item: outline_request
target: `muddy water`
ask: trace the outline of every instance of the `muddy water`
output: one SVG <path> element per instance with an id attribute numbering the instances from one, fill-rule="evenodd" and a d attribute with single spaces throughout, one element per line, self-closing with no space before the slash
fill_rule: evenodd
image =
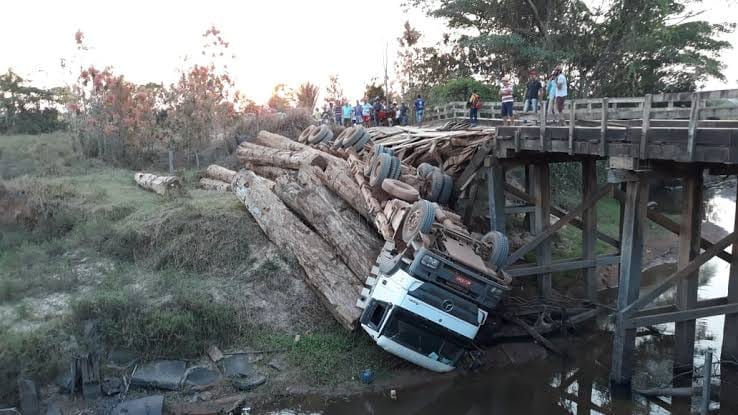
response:
<path id="1" fill-rule="evenodd" d="M 310 396 L 276 401 L 265 406 L 252 408 L 251 414 L 421 414 L 437 415 L 458 414 L 470 415 L 495 414 L 665 414 L 690 412 L 689 407 L 678 410 L 671 406 L 671 399 L 649 399 L 611 387 L 609 382 L 610 348 L 611 341 L 607 321 L 602 321 L 602 331 L 585 334 L 571 342 L 568 353 L 574 357 L 565 360 L 550 357 L 544 361 L 532 363 L 522 367 L 488 370 L 477 373 L 465 373 L 452 379 L 435 380 L 423 386 L 397 389 L 395 400 L 386 392 L 378 392 L 337 399 Z M 662 333 L 639 335 L 636 343 L 634 389 L 671 385 L 672 377 L 673 323 L 656 327 Z M 728 230 L 732 230 L 735 207 L 735 186 L 724 189 L 715 189 L 707 192 L 705 210 L 707 219 Z M 713 350 L 715 360 L 719 359 L 723 335 L 723 316 L 697 320 L 697 340 L 695 348 L 695 365 L 702 366 L 705 350 Z M 699 299 L 705 299 L 726 296 L 729 265 L 720 259 L 714 259 L 703 266 L 700 272 Z M 661 265 L 646 272 L 643 281 L 654 283 L 674 271 L 674 265 Z M 731 402 L 723 400 L 724 410 L 719 413 L 735 413 L 736 397 Z M 674 292 L 667 292 L 657 301 L 663 304 L 673 301 Z M 700 398 L 695 397 L 690 411 L 696 411 Z M 721 408 L 717 400 L 712 403 L 711 409 Z"/>

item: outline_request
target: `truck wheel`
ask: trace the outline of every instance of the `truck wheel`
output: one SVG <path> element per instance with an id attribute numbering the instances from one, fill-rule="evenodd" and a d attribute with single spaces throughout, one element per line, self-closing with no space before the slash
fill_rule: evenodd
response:
<path id="1" fill-rule="evenodd" d="M 344 129 L 334 141 L 333 146 L 335 148 L 342 148 L 343 142 L 344 139 L 354 133 L 354 127 L 349 127 Z"/>
<path id="2" fill-rule="evenodd" d="M 348 148 L 356 144 L 363 136 L 365 132 L 366 132 L 362 126 L 355 126 L 352 134 L 347 134 L 342 143 L 343 148 Z"/>
<path id="3" fill-rule="evenodd" d="M 435 209 L 432 203 L 426 200 L 421 199 L 413 204 L 406 216 L 404 220 L 402 234 L 402 239 L 407 243 L 413 240 L 418 233 L 422 233 L 427 234 L 432 230 L 432 226 L 435 220 Z"/>
<path id="4" fill-rule="evenodd" d="M 491 244 L 492 248 L 489 259 L 490 263 L 499 268 L 505 265 L 509 251 L 509 240 L 505 235 L 497 231 L 492 231 L 482 236 L 482 241 Z"/>
<path id="5" fill-rule="evenodd" d="M 419 194 L 418 190 L 408 184 L 395 179 L 388 178 L 383 181 L 381 185 L 382 189 L 388 193 L 396 198 L 410 202 L 416 202 L 419 198 Z"/>
<path id="6" fill-rule="evenodd" d="M 453 179 L 451 176 L 443 174 L 443 187 L 441 191 L 440 196 L 438 201 L 440 204 L 447 205 L 451 196 L 453 188 Z"/>
<path id="7" fill-rule="evenodd" d="M 354 144 L 353 148 L 357 153 L 361 153 L 363 150 L 365 145 L 369 142 L 370 138 L 370 135 L 366 131 L 363 136 L 360 138 L 358 142 Z"/>
<path id="8" fill-rule="evenodd" d="M 429 201 L 434 202 L 438 201 L 440 196 L 443 189 L 444 182 L 444 178 L 442 173 L 435 171 L 429 175 L 430 183 L 430 192 L 427 196 Z"/>
<path id="9" fill-rule="evenodd" d="M 327 126 L 323 125 L 314 129 L 307 138 L 307 142 L 310 144 L 317 144 L 321 142 L 326 139 L 330 131 Z"/>
<path id="10" fill-rule="evenodd" d="M 389 177 L 390 169 L 392 164 L 392 160 L 391 156 L 385 154 L 381 154 L 378 158 L 376 158 L 370 175 L 369 182 L 370 186 L 374 187 L 376 186 L 380 186 L 385 179 Z"/>
<path id="11" fill-rule="evenodd" d="M 389 156 L 392 158 L 392 164 L 390 172 L 389 178 L 394 179 L 399 179 L 399 178 L 401 171 L 401 162 L 399 158 L 393 156 Z"/>
<path id="12" fill-rule="evenodd" d="M 427 178 L 435 169 L 436 168 L 428 163 L 421 163 L 417 168 L 417 172 L 419 176 L 423 178 Z"/>
<path id="13" fill-rule="evenodd" d="M 316 127 L 315 125 L 310 125 L 302 131 L 302 132 L 299 136 L 297 141 L 301 143 L 305 143 Z"/>

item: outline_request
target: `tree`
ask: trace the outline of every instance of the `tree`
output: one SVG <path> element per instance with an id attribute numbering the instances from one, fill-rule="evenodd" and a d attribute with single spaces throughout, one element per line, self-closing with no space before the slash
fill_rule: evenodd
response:
<path id="1" fill-rule="evenodd" d="M 298 87 L 294 94 L 297 102 L 297 106 L 308 110 L 312 112 L 317 105 L 318 98 L 320 90 L 318 86 L 313 84 L 309 82 L 306 82 L 298 86 Z"/>
<path id="2" fill-rule="evenodd" d="M 377 84 L 377 79 L 372 79 L 371 83 L 366 85 L 365 88 L 364 98 L 369 101 L 373 101 L 377 99 L 381 99 L 385 98 L 385 92 L 383 87 L 381 84 Z"/>
<path id="3" fill-rule="evenodd" d="M 0 132 L 35 134 L 53 131 L 62 128 L 63 124 L 59 119 L 59 110 L 55 107 L 64 102 L 68 92 L 63 88 L 42 89 L 29 85 L 29 82 L 9 68 L 6 73 L 0 75 Z"/>
<path id="4" fill-rule="evenodd" d="M 292 98 L 292 94 L 290 90 L 289 92 L 284 84 L 278 84 L 274 86 L 272 96 L 268 99 L 267 105 L 272 109 L 276 111 L 282 112 L 286 112 L 291 106 Z"/>
<path id="5" fill-rule="evenodd" d="M 434 104 L 441 104 L 453 101 L 460 101 L 464 102 L 468 100 L 472 92 L 476 91 L 484 101 L 499 99 L 499 87 L 493 86 L 479 81 L 472 78 L 458 78 L 432 87 L 428 93 L 429 103 Z"/>
<path id="6" fill-rule="evenodd" d="M 329 75 L 329 83 L 326 89 L 326 101 L 336 103 L 334 104 L 339 105 L 338 103 L 344 100 L 344 92 L 339 80 L 339 76 L 337 74 Z"/>
<path id="7" fill-rule="evenodd" d="M 412 64 L 417 60 L 417 56 L 421 50 L 416 46 L 422 35 L 418 30 L 412 27 L 407 20 L 403 27 L 403 35 L 397 39 L 400 47 L 398 51 L 398 59 L 396 63 L 396 70 L 400 75 L 400 85 L 401 93 L 404 95 L 406 91 L 414 87 L 413 82 L 414 69 Z"/>
<path id="8" fill-rule="evenodd" d="M 641 95 L 647 92 L 656 92 L 693 89 L 710 77 L 724 79 L 719 54 L 731 45 L 717 39 L 719 35 L 733 30 L 736 24 L 713 24 L 693 19 L 698 13 L 687 14 L 687 6 L 697 4 L 699 0 L 613 0 L 609 2 L 597 2 L 598 8 L 583 0 L 508 0 L 486 1 L 451 0 L 409 0 L 408 5 L 424 7 L 429 15 L 446 20 L 450 29 L 455 31 L 451 42 L 467 51 L 464 63 L 477 74 L 489 79 L 509 73 L 523 80 L 530 69 L 550 70 L 555 64 L 563 64 L 573 87 L 579 96 L 604 96 Z"/>

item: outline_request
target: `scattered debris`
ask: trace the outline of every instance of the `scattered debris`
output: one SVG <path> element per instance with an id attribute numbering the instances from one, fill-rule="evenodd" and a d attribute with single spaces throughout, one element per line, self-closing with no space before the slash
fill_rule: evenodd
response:
<path id="1" fill-rule="evenodd" d="M 196 366 L 188 369 L 185 375 L 183 385 L 186 389 L 200 391 L 212 388 L 220 382 L 221 376 L 219 372 L 210 368 L 201 366 Z"/>
<path id="2" fill-rule="evenodd" d="M 140 366 L 134 371 L 131 382 L 132 386 L 151 387 L 170 390 L 178 390 L 186 371 L 186 362 L 177 360 L 165 360 L 148 363 Z"/>
<path id="3" fill-rule="evenodd" d="M 111 396 L 123 392 L 125 388 L 123 387 L 125 386 L 121 378 L 104 378 L 102 384 L 101 383 L 102 393 L 107 396 Z"/>
<path id="4" fill-rule="evenodd" d="M 223 372 L 224 376 L 229 378 L 238 377 L 247 377 L 256 373 L 256 369 L 252 365 L 248 356 L 243 354 L 233 354 L 235 355 L 230 355 L 224 358 L 222 362 Z"/>
<path id="5" fill-rule="evenodd" d="M 368 384 L 369 384 L 373 383 L 375 375 L 374 376 L 374 371 L 371 369 L 364 369 L 360 374 L 360 379 L 363 383 Z"/>
<path id="6" fill-rule="evenodd" d="M 163 403 L 164 399 L 162 395 L 155 395 L 133 400 L 124 401 L 113 408 L 111 415 L 161 415 L 163 410 Z"/>
<path id="7" fill-rule="evenodd" d="M 232 385 L 240 390 L 245 391 L 250 391 L 265 383 L 266 381 L 266 377 L 259 374 L 255 374 L 246 378 L 235 378 L 229 379 Z"/>
<path id="8" fill-rule="evenodd" d="M 77 375 L 81 384 L 82 393 L 85 399 L 91 400 L 99 398 L 101 393 L 100 376 L 99 359 L 97 353 L 86 353 L 75 357 L 75 364 Z"/>
<path id="9" fill-rule="evenodd" d="M 21 412 L 25 415 L 40 415 L 40 404 L 38 391 L 34 382 L 29 379 L 18 379 L 18 386 Z"/>

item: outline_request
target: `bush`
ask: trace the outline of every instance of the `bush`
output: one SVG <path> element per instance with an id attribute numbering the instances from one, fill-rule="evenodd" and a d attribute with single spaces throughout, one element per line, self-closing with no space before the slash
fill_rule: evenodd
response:
<path id="1" fill-rule="evenodd" d="M 257 116 L 250 114 L 240 120 L 235 127 L 235 134 L 240 141 L 252 139 L 257 135 L 260 130 L 265 130 L 291 138 L 296 139 L 302 131 L 310 125 L 316 123 L 316 120 L 306 111 L 302 109 L 294 109 L 285 113 L 269 114 Z"/>

